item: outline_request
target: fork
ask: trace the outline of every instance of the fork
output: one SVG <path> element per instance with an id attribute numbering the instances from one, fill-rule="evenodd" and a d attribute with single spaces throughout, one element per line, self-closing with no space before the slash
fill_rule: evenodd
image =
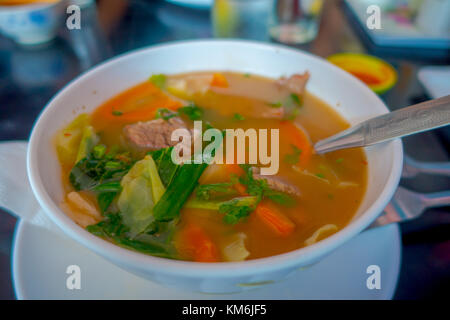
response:
<path id="1" fill-rule="evenodd" d="M 408 190 L 403 187 L 399 187 L 390 202 L 386 207 L 383 212 L 368 228 L 368 229 L 377 227 L 392 223 L 401 222 L 417 218 L 428 208 L 445 206 L 450 205 L 450 190 L 425 194 Z M 425 162 L 417 161 L 405 155 L 405 160 L 401 178 L 411 178 L 420 173 L 446 176 L 450 176 L 450 162 Z"/>
<path id="2" fill-rule="evenodd" d="M 383 212 L 368 228 L 372 228 L 381 226 L 392 223 L 405 221 L 417 218 L 428 208 L 445 206 L 450 205 L 450 191 L 444 191 L 424 194 L 411 191 L 399 186 L 390 203 L 386 207 Z"/>

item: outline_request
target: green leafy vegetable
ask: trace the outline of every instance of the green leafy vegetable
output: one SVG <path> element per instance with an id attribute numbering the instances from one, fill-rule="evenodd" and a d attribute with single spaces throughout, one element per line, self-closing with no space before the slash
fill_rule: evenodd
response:
<path id="1" fill-rule="evenodd" d="M 179 166 L 173 162 L 171 158 L 171 154 L 173 147 L 161 149 L 147 153 L 153 156 L 152 157 L 157 165 L 159 175 L 165 187 L 169 185 L 175 175 L 176 171 L 178 170 Z"/>
<path id="2" fill-rule="evenodd" d="M 235 224 L 244 218 L 248 216 L 251 212 L 255 210 L 257 203 L 259 202 L 257 197 L 253 196 L 254 197 L 245 197 L 235 198 L 231 200 L 225 202 L 221 204 L 219 208 L 219 212 L 224 214 L 224 222 L 231 224 Z"/>
<path id="3" fill-rule="evenodd" d="M 184 163 L 177 171 L 171 182 L 168 186 L 166 191 L 153 209 L 154 216 L 157 221 L 169 221 L 178 217 L 180 210 L 196 186 L 199 178 L 207 166 L 207 163 L 197 164 L 193 164 Z"/>
<path id="4" fill-rule="evenodd" d="M 235 113 L 233 116 L 233 120 L 236 121 L 241 121 L 245 120 L 245 117 L 238 113 Z"/>
<path id="5" fill-rule="evenodd" d="M 154 220 L 153 209 L 158 199 L 164 192 L 164 188 L 157 173 L 156 166 L 151 156 L 147 156 L 142 160 L 138 161 L 134 165 L 124 177 L 121 182 L 122 190 L 117 201 L 117 205 L 122 215 L 123 223 L 129 228 L 129 232 L 132 238 L 143 232 Z"/>
<path id="6" fill-rule="evenodd" d="M 282 107 L 282 103 L 280 102 L 276 102 L 272 103 L 268 103 L 269 106 L 273 108 L 278 108 Z"/>
<path id="7" fill-rule="evenodd" d="M 93 127 L 88 125 L 83 130 L 83 132 L 78 150 L 76 161 L 77 162 L 86 157 L 87 154 L 91 152 L 91 151 L 98 142 L 99 138 L 95 132 Z"/>
<path id="8" fill-rule="evenodd" d="M 168 120 L 174 117 L 178 116 L 178 114 L 177 113 L 166 108 L 159 108 L 157 110 L 155 118 L 157 119 L 161 118 L 165 120 Z"/>
<path id="9" fill-rule="evenodd" d="M 156 75 L 152 75 L 149 79 L 149 81 L 153 83 L 153 84 L 161 89 L 165 87 L 166 82 L 167 78 L 164 74 L 154 74 Z"/>
<path id="10" fill-rule="evenodd" d="M 122 222 L 122 216 L 118 213 L 113 214 L 108 214 L 104 220 L 96 224 L 86 227 L 86 230 L 94 234 L 94 235 L 113 240 L 118 245 L 144 253 L 156 256 L 168 258 L 175 258 L 175 253 L 173 247 L 169 244 L 164 243 L 156 237 L 148 236 L 142 237 L 138 240 L 136 239 L 130 239 L 127 235 L 128 229 Z"/>
<path id="11" fill-rule="evenodd" d="M 178 111 L 181 114 L 183 114 L 189 117 L 189 119 L 193 121 L 198 120 L 200 120 L 203 116 L 203 109 L 193 104 L 191 104 L 191 105 L 179 108 Z"/>
<path id="12" fill-rule="evenodd" d="M 123 112 L 118 110 L 113 110 L 112 113 L 112 115 L 116 116 L 120 116 L 123 115 Z"/>
<path id="13" fill-rule="evenodd" d="M 303 151 L 294 145 L 290 145 L 293 149 L 293 153 L 285 156 L 284 159 L 285 162 L 291 164 L 296 164 L 299 162 L 301 153 Z"/>
<path id="14" fill-rule="evenodd" d="M 290 97 L 294 103 L 298 106 L 302 106 L 302 100 L 299 95 L 295 94 L 296 93 L 291 93 Z"/>
<path id="15" fill-rule="evenodd" d="M 99 185 L 107 182 L 120 181 L 122 177 L 126 174 L 132 165 L 132 161 L 128 154 L 124 153 L 119 155 L 110 155 L 106 154 L 106 147 L 102 146 L 95 146 L 92 152 L 75 164 L 70 173 L 69 178 L 72 185 L 77 191 L 82 190 L 92 190 Z"/>
<path id="16" fill-rule="evenodd" d="M 287 207 L 291 207 L 295 205 L 296 203 L 295 199 L 288 195 L 288 194 L 278 191 L 269 189 L 270 190 L 265 189 L 264 196 L 275 202 L 279 204 Z"/>
<path id="17" fill-rule="evenodd" d="M 337 160 L 336 158 L 336 163 L 339 163 L 337 164 L 343 163 L 344 159 L 342 158 L 338 158 Z"/>
<path id="18" fill-rule="evenodd" d="M 211 184 L 199 185 L 196 190 L 196 197 L 201 200 L 209 200 L 216 197 L 221 196 L 232 196 L 237 194 L 237 192 L 235 188 L 233 188 L 233 184 L 230 182 L 226 182 L 224 183 L 217 183 Z"/>
<path id="19" fill-rule="evenodd" d="M 185 207 L 189 208 L 198 209 L 214 210 L 224 214 L 224 222 L 230 224 L 234 224 L 238 222 L 242 219 L 246 217 L 255 209 L 258 202 L 259 202 L 258 197 L 254 196 L 246 196 L 242 197 L 237 197 L 230 200 L 224 201 L 211 201 L 207 200 L 191 199 L 185 203 Z"/>

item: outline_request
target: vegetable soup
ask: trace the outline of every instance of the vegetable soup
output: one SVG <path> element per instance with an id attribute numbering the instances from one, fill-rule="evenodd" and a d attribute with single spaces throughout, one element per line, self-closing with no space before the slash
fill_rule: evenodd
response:
<path id="1" fill-rule="evenodd" d="M 347 149 L 320 155 L 313 152 L 313 143 L 347 128 L 349 124 L 329 106 L 306 90 L 309 74 L 296 74 L 278 79 L 270 79 L 255 75 L 230 72 L 199 72 L 173 75 L 156 75 L 106 101 L 91 114 L 82 114 L 55 135 L 54 143 L 61 164 L 65 195 L 61 207 L 77 224 L 96 235 L 123 247 L 154 256 L 201 262 L 239 261 L 272 256 L 305 247 L 332 235 L 347 225 L 355 214 L 364 196 L 367 182 L 367 161 L 363 149 Z M 190 151 L 195 143 L 188 143 L 181 153 L 186 159 L 180 163 L 173 161 L 173 154 L 181 142 L 172 135 L 182 129 L 195 139 L 196 133 L 201 135 L 209 129 L 217 129 L 225 136 L 230 129 L 256 130 L 261 148 L 262 130 L 278 130 L 277 141 L 269 141 L 276 136 L 268 137 L 269 153 L 277 163 L 276 174 L 264 175 L 265 164 L 260 161 L 250 163 L 250 152 L 256 144 L 244 139 L 246 163 L 213 163 L 190 161 Z M 196 121 L 201 121 L 203 132 L 195 131 Z M 240 153 L 235 147 L 233 157 Z M 274 142 L 278 148 L 270 150 Z M 224 137 L 224 146 L 229 143 Z M 224 148 L 225 157 L 229 149 Z"/>

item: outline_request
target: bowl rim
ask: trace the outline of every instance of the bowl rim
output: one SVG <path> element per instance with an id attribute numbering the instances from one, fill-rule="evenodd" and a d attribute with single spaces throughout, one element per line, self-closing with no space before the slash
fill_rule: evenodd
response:
<path id="1" fill-rule="evenodd" d="M 46 129 L 42 124 L 47 123 L 52 112 L 58 105 L 58 101 L 66 91 L 73 89 L 79 81 L 90 77 L 116 63 L 121 63 L 128 58 L 151 51 L 180 46 L 222 44 L 244 46 L 251 46 L 256 49 L 283 51 L 302 55 L 307 59 L 319 60 L 350 81 L 373 98 L 389 113 L 389 110 L 379 97 L 359 80 L 351 75 L 328 62 L 324 59 L 304 51 L 276 44 L 245 40 L 203 39 L 199 40 L 184 40 L 149 46 L 124 53 L 106 60 L 95 67 L 80 74 L 59 90 L 45 106 L 34 125 L 30 138 L 27 154 L 27 171 L 32 190 L 36 198 L 46 215 L 68 235 L 81 244 L 113 262 L 142 270 L 163 272 L 167 274 L 178 274 L 182 273 L 187 276 L 200 276 L 204 278 L 219 276 L 232 277 L 255 274 L 255 272 L 268 272 L 288 267 L 294 267 L 304 260 L 311 261 L 332 251 L 365 229 L 382 211 L 389 202 L 397 187 L 400 179 L 403 161 L 403 150 L 401 140 L 397 139 L 390 142 L 393 153 L 393 160 L 391 173 L 383 190 L 378 197 L 365 212 L 334 234 L 312 245 L 274 256 L 238 262 L 228 262 L 206 263 L 176 260 L 151 256 L 120 247 L 110 242 L 95 236 L 79 226 L 69 218 L 51 198 L 46 190 L 38 170 L 37 156 L 42 134 Z"/>

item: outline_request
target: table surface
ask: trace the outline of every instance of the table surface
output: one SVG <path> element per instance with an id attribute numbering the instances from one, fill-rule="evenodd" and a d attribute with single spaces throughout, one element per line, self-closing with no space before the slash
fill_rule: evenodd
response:
<path id="1" fill-rule="evenodd" d="M 0 35 L 0 140 L 27 140 L 34 122 L 42 109 L 52 96 L 77 75 L 104 60 L 130 50 L 173 40 L 207 38 L 212 37 L 209 10 L 182 8 L 163 1 L 123 0 L 104 0 L 82 10 L 82 30 L 62 30 L 56 39 L 50 44 L 31 48 L 21 47 Z M 450 286 L 450 211 L 448 207 L 428 210 L 420 219 L 401 224 L 403 250 L 400 277 L 394 299 L 415 299 L 445 297 Z M 318 36 L 311 44 L 297 47 L 323 57 L 338 52 L 367 52 L 368 48 L 355 32 L 355 27 L 346 17 L 342 3 L 338 0 L 329 0 L 325 4 Z M 429 99 L 424 90 L 417 80 L 417 71 L 422 66 L 434 63 L 423 60 L 409 60 L 406 54 L 387 55 L 379 51 L 373 52 L 394 65 L 400 76 L 396 86 L 382 97 L 388 107 L 392 110 Z M 441 130 L 419 134 L 403 139 L 406 153 L 418 160 L 429 161 L 448 161 L 448 136 Z M 16 219 L 0 209 L 0 299 L 15 299 L 12 285 L 11 264 L 13 237 Z M 401 181 L 402 185 L 419 192 L 430 192 L 450 189 L 449 178 L 420 176 L 411 181 Z"/>

